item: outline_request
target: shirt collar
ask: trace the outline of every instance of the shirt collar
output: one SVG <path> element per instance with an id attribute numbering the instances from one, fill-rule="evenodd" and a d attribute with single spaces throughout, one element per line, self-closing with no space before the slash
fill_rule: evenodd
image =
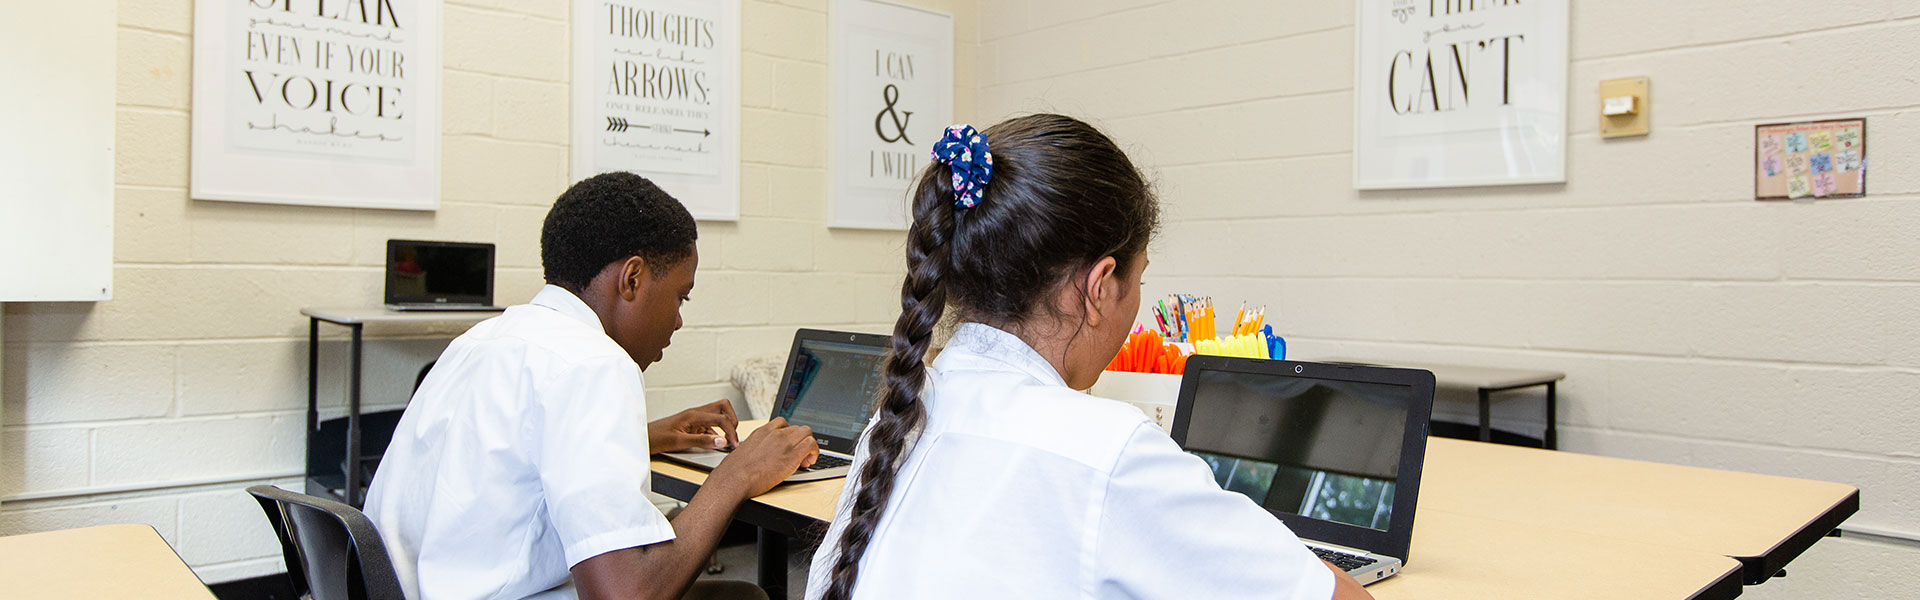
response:
<path id="1" fill-rule="evenodd" d="M 605 327 L 596 313 L 572 292 L 557 286 L 549 284 L 543 287 L 528 304 L 550 309 L 572 318 L 592 327 L 596 330 L 604 331 Z"/>
<path id="2" fill-rule="evenodd" d="M 1065 381 L 1055 368 L 1025 342 L 1015 335 L 985 324 L 969 322 L 961 324 L 935 361 L 935 368 L 944 371 L 974 369 L 1022 372 L 1044 383 L 1066 387 Z"/>

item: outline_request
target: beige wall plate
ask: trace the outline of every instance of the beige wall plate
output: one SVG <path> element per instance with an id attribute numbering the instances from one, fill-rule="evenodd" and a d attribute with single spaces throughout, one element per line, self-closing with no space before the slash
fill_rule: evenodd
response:
<path id="1" fill-rule="evenodd" d="M 1648 135 L 1650 127 L 1649 79 L 1645 77 L 1634 77 L 1602 81 L 1599 85 L 1600 104 L 1603 108 L 1600 126 L 1600 132 L 1603 138 Z M 1609 98 L 1632 97 L 1632 113 L 1611 115 L 1605 114 Z"/>

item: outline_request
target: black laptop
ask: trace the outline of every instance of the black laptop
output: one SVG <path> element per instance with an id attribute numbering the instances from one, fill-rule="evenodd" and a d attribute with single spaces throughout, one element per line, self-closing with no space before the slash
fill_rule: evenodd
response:
<path id="1" fill-rule="evenodd" d="M 1368 585 L 1397 573 L 1408 557 L 1434 390 L 1434 375 L 1422 370 L 1205 356 L 1195 356 L 1186 363 L 1171 436 L 1183 449 L 1206 460 L 1223 488 L 1246 495 L 1282 521 L 1316 554 Z"/>
<path id="2" fill-rule="evenodd" d="M 810 329 L 799 329 L 796 333 L 774 408 L 775 416 L 785 418 L 790 424 L 809 426 L 821 450 L 816 463 L 786 478 L 786 482 L 812 481 L 845 476 L 849 470 L 857 442 L 872 416 L 882 386 L 884 361 L 892 339 L 885 335 Z M 726 456 L 726 451 L 696 449 L 662 454 L 668 460 L 704 470 L 715 469 Z"/>
<path id="3" fill-rule="evenodd" d="M 404 240 L 388 240 L 384 297 L 386 308 L 393 310 L 499 311 L 504 309 L 493 305 L 495 266 L 495 248 L 493 244 Z"/>

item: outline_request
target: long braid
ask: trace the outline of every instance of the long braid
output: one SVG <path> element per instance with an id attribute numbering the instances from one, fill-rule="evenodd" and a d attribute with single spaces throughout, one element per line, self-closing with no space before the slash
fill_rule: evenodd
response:
<path id="1" fill-rule="evenodd" d="M 949 270 L 954 221 L 953 192 L 938 164 L 921 175 L 914 204 L 914 220 L 908 234 L 907 255 L 908 274 L 902 286 L 901 313 L 892 336 L 891 351 L 884 368 L 884 387 L 868 433 L 865 461 L 854 483 L 857 493 L 830 572 L 831 583 L 824 595 L 824 600 L 849 600 L 858 574 L 859 564 L 888 505 L 895 478 L 908 450 L 907 440 L 924 425 L 926 414 L 922 399 L 926 370 L 925 359 L 935 328 L 945 313 L 947 291 L 941 282 Z"/>

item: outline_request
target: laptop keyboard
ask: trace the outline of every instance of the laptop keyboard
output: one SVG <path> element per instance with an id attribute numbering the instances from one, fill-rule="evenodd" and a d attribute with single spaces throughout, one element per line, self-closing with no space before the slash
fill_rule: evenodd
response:
<path id="1" fill-rule="evenodd" d="M 849 466 L 852 462 L 848 459 L 822 454 L 816 457 L 816 462 L 810 466 L 803 466 L 799 470 L 803 472 L 815 471 L 832 468 Z M 734 450 L 734 447 L 719 448 L 718 452 L 728 453 Z"/>
<path id="2" fill-rule="evenodd" d="M 812 466 L 806 467 L 802 467 L 802 470 L 809 471 L 814 471 L 838 467 L 849 466 L 851 461 L 847 459 L 822 454 L 817 457 L 815 462 Z"/>
<path id="3" fill-rule="evenodd" d="M 1315 555 L 1341 569 L 1349 572 L 1366 567 L 1378 562 L 1376 559 L 1354 555 L 1318 547 L 1307 546 Z"/>

